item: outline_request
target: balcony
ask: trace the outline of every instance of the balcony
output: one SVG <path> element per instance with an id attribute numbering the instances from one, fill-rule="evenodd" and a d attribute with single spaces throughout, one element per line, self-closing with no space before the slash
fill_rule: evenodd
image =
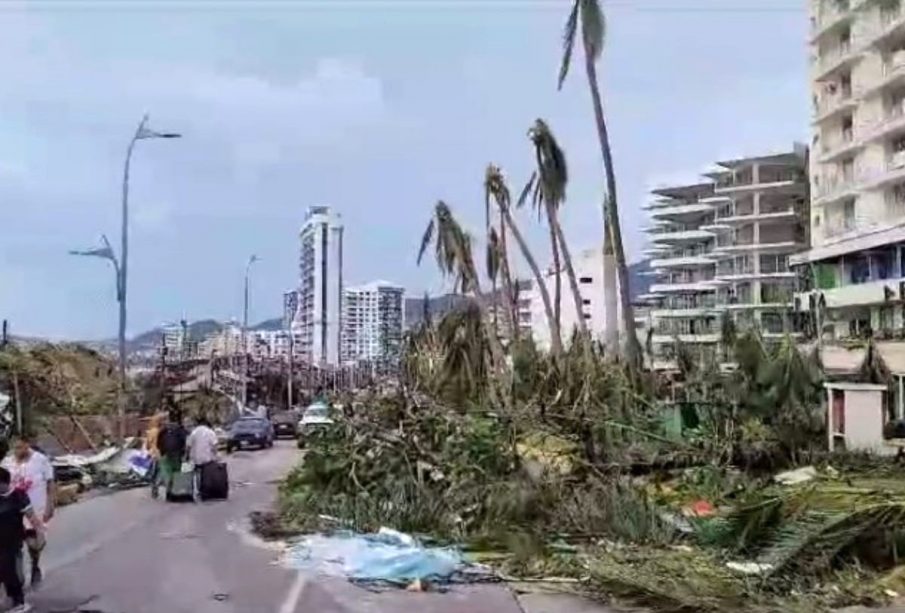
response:
<path id="1" fill-rule="evenodd" d="M 885 167 L 880 170 L 877 174 L 873 175 L 869 181 L 865 181 L 864 188 L 869 189 L 877 189 L 884 188 L 892 184 L 905 180 L 905 151 L 901 151 L 894 154 L 888 158 Z"/>
<path id="2" fill-rule="evenodd" d="M 656 243 L 669 243 L 676 244 L 702 242 L 714 237 L 714 233 L 698 229 L 684 229 L 662 228 L 655 232 L 650 233 L 650 239 Z"/>
<path id="3" fill-rule="evenodd" d="M 815 110 L 815 115 L 812 123 L 816 124 L 835 117 L 844 112 L 850 111 L 856 108 L 858 104 L 858 92 L 853 91 L 851 84 L 843 87 L 839 86 L 839 92 L 834 94 L 827 95 L 818 101 Z"/>
<path id="4" fill-rule="evenodd" d="M 853 16 L 852 8 L 847 0 L 840 0 L 837 2 L 825 3 L 819 15 L 814 19 L 812 19 L 812 42 L 816 42 L 821 37 L 837 30 L 852 20 Z"/>
<path id="5" fill-rule="evenodd" d="M 820 163 L 826 163 L 833 162 L 852 155 L 863 146 L 863 142 L 861 138 L 856 138 L 853 129 L 850 127 L 840 131 L 836 138 L 830 139 L 822 145 L 821 152 Z"/>
<path id="6" fill-rule="evenodd" d="M 694 203 L 692 204 L 683 204 L 671 206 L 667 206 L 654 209 L 650 214 L 653 219 L 674 219 L 676 220 L 694 218 L 713 212 L 713 206 L 709 204 Z"/>
<path id="7" fill-rule="evenodd" d="M 675 335 L 665 334 L 659 334 L 655 333 L 652 337 L 652 344 L 657 345 L 670 344 L 674 343 L 677 338 L 681 343 L 692 344 L 713 344 L 720 341 L 720 333 L 708 332 L 706 333 L 693 334 L 689 333 Z"/>
<path id="8" fill-rule="evenodd" d="M 757 221 L 779 221 L 794 220 L 797 216 L 795 209 L 788 204 L 785 208 L 755 212 L 751 211 L 744 214 L 738 214 L 719 218 L 720 222 L 729 226 L 749 223 Z"/>
<path id="9" fill-rule="evenodd" d="M 703 280 L 683 282 L 665 282 L 651 285 L 649 291 L 656 294 L 681 293 L 688 293 L 710 291 L 715 290 L 715 283 L 713 279 L 708 280 Z"/>
<path id="10" fill-rule="evenodd" d="M 658 269 L 663 268 L 708 266 L 713 265 L 713 260 L 704 253 L 699 255 L 677 255 L 679 256 L 652 259 L 650 264 L 652 268 Z"/>
<path id="11" fill-rule="evenodd" d="M 812 204 L 815 206 L 824 206 L 836 203 L 856 196 L 860 188 L 861 182 L 861 177 L 856 177 L 854 172 L 843 172 L 842 174 L 826 176 L 823 183 L 814 188 Z"/>
<path id="12" fill-rule="evenodd" d="M 730 176 L 717 180 L 714 192 L 722 194 L 737 194 L 749 191 L 755 191 L 778 188 L 803 187 L 804 173 L 798 170 L 770 170 L 765 168 L 760 170 L 759 174 L 756 180 L 751 171 L 735 176 Z"/>
<path id="13" fill-rule="evenodd" d="M 883 118 L 876 122 L 865 135 L 864 142 L 870 142 L 884 138 L 891 135 L 905 131 L 905 99 L 899 99 L 893 105 L 889 107 Z"/>
<path id="14" fill-rule="evenodd" d="M 885 44 L 895 37 L 898 33 L 902 31 L 905 24 L 905 12 L 903 12 L 901 4 L 889 6 L 881 7 L 880 14 L 880 25 L 878 29 L 871 33 L 867 42 L 869 46 L 877 47 Z"/>
<path id="15" fill-rule="evenodd" d="M 875 95 L 883 91 L 891 86 L 899 84 L 905 81 L 905 51 L 897 51 L 889 56 L 883 65 L 883 77 L 874 85 L 864 90 L 863 97 Z"/>
<path id="16" fill-rule="evenodd" d="M 847 40 L 821 54 L 817 63 L 814 76 L 815 80 L 820 81 L 825 80 L 834 75 L 843 69 L 849 68 L 861 58 L 862 54 L 860 47 Z"/>

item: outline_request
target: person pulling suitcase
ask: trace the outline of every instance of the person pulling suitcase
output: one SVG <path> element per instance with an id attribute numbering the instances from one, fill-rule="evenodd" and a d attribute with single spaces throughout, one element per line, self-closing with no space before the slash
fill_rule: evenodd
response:
<path id="1" fill-rule="evenodd" d="M 201 416 L 188 438 L 187 443 L 187 457 L 194 467 L 194 498 L 197 502 L 204 498 L 205 481 L 209 481 L 208 475 L 214 476 L 214 473 L 219 473 L 221 464 L 218 457 L 218 438 L 206 416 Z M 225 465 L 222 466 L 225 475 Z"/>

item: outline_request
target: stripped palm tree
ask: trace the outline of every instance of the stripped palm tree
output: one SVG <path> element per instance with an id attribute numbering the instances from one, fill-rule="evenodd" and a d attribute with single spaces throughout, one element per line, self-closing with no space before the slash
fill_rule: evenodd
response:
<path id="1" fill-rule="evenodd" d="M 509 262 L 507 232 L 506 224 L 502 214 L 498 214 L 497 218 L 496 239 L 496 250 L 498 254 L 498 262 L 499 266 L 498 275 L 501 281 L 503 293 L 504 312 L 509 329 L 510 341 L 518 341 L 519 331 L 517 310 L 518 290 L 514 282 Z M 494 227 L 492 221 L 490 195 L 487 191 L 485 178 L 485 227 L 490 240 L 490 232 Z M 498 296 L 494 286 L 494 299 L 496 300 Z"/>
<path id="2" fill-rule="evenodd" d="M 486 250 L 486 274 L 491 283 L 491 292 L 493 308 L 492 313 L 492 321 L 494 334 L 499 338 L 499 318 L 500 306 L 498 283 L 501 273 L 501 262 L 505 257 L 501 250 L 500 236 L 493 226 L 488 226 L 488 238 Z M 511 313 L 508 307 L 509 299 L 504 280 L 503 294 L 505 294 L 503 302 L 504 321 L 508 330 L 510 339 L 514 338 Z"/>
<path id="3" fill-rule="evenodd" d="M 551 334 L 551 350 L 554 356 L 558 357 L 562 352 L 562 344 L 560 328 L 556 318 L 548 289 L 539 267 L 523 235 L 517 225 L 512 215 L 511 202 L 511 194 L 500 168 L 490 163 L 487 168 L 485 176 L 485 199 L 488 204 L 492 198 L 496 204 L 504 223 L 514 237 L 524 258 L 532 272 L 534 281 L 542 300 L 546 317 Z M 532 189 L 537 175 L 533 174 L 523 189 L 516 204 L 517 209 L 523 205 Z"/>
<path id="4" fill-rule="evenodd" d="M 454 217 L 448 205 L 441 200 L 435 206 L 433 215 L 422 238 L 417 260 L 420 264 L 430 245 L 434 243 L 435 260 L 442 274 L 453 279 L 453 291 L 465 294 L 471 293 L 477 303 L 483 316 L 489 314 L 489 303 L 480 286 L 480 281 L 472 254 L 471 238 Z M 493 370 L 500 373 L 506 368 L 504 352 L 498 336 L 487 331 L 487 344 L 491 354 Z M 503 394 L 504 403 L 509 398 L 508 394 Z"/>
<path id="5" fill-rule="evenodd" d="M 584 316 L 583 303 L 567 242 L 558 217 L 559 209 L 565 199 L 566 187 L 568 180 L 568 173 L 565 155 L 548 126 L 542 119 L 537 119 L 529 132 L 529 137 L 534 145 L 538 179 L 534 193 L 534 206 L 539 209 L 543 206 L 552 234 L 551 240 L 558 245 L 575 306 L 577 318 L 577 329 L 582 337 L 587 337 L 587 326 Z"/>
<path id="6" fill-rule="evenodd" d="M 560 90 L 568 73 L 573 49 L 580 22 L 585 62 L 585 70 L 592 99 L 597 131 L 603 159 L 607 191 L 603 209 L 605 231 L 604 258 L 606 262 L 608 244 L 606 239 L 608 235 L 615 259 L 625 342 L 624 346 L 627 360 L 634 365 L 640 364 L 641 349 L 634 327 L 634 315 L 630 295 L 629 277 L 618 212 L 617 191 L 612 152 L 598 84 L 596 64 L 602 53 L 605 36 L 605 19 L 598 0 L 574 0 L 565 28 L 563 46 L 563 55 L 557 84 Z M 617 289 L 604 287 L 605 292 Z"/>

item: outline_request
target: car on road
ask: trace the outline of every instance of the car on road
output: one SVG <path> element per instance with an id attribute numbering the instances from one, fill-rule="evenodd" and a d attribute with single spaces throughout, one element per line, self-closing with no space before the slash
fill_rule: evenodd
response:
<path id="1" fill-rule="evenodd" d="M 295 438 L 297 433 L 298 414 L 291 411 L 286 411 L 273 416 L 271 421 L 273 425 L 275 437 L 278 438 L 282 437 Z"/>
<path id="2" fill-rule="evenodd" d="M 228 453 L 244 447 L 256 447 L 260 449 L 273 447 L 275 436 L 273 425 L 268 419 L 261 417 L 243 417 L 233 422 L 230 428 L 226 448 Z"/>
<path id="3" fill-rule="evenodd" d="M 314 402 L 304 412 L 296 427 L 297 443 L 299 448 L 304 448 L 308 439 L 312 434 L 333 424 L 330 407 L 326 404 L 321 402 Z"/>

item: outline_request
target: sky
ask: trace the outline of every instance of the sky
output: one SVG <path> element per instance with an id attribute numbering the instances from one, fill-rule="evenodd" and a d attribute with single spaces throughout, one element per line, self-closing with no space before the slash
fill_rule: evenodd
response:
<path id="1" fill-rule="evenodd" d="M 328 204 L 342 215 L 345 227 L 345 279 L 350 285 L 384 278 L 404 285 L 413 295 L 445 288 L 432 262 L 416 265 L 416 252 L 434 202 L 443 198 L 472 232 L 483 224 L 483 171 L 489 161 L 501 165 L 516 192 L 530 174 L 534 158 L 526 132 L 536 117 L 546 118 L 566 153 L 571 176 L 562 218 L 573 252 L 600 245 L 603 176 L 590 99 L 580 61 L 559 93 L 556 79 L 569 0 L 89 0 L 30 1 L 0 0 L 0 318 L 7 318 L 14 333 L 61 339 L 96 339 L 116 336 L 116 307 L 113 270 L 101 259 L 69 257 L 68 250 L 96 246 L 104 233 L 118 246 L 123 163 L 128 142 L 144 112 L 155 130 L 181 132 L 183 139 L 139 141 L 134 154 L 130 185 L 129 334 L 138 333 L 169 320 L 240 317 L 244 266 L 251 253 L 260 256 L 252 275 L 251 320 L 280 316 L 283 292 L 297 285 L 298 234 L 307 206 Z M 630 261 L 643 257 L 646 192 L 660 182 L 692 180 L 716 160 L 779 150 L 809 139 L 808 14 L 802 0 L 601 0 L 607 15 L 607 40 L 599 71 L 615 160 L 623 230 Z M 545 229 L 526 211 L 519 217 L 541 262 L 548 261 Z"/>

